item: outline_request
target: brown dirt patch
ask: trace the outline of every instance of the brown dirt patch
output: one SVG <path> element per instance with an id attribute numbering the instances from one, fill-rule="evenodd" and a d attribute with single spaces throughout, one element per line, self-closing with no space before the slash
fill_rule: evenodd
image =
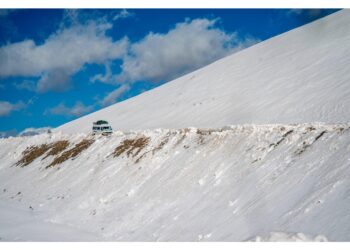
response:
<path id="1" fill-rule="evenodd" d="M 113 154 L 114 157 L 119 157 L 121 154 L 126 153 L 128 157 L 131 155 L 133 157 L 137 156 L 141 151 L 141 150 L 147 146 L 150 139 L 149 137 L 142 137 L 138 138 L 132 139 L 127 139 L 122 142 L 115 150 L 112 154 Z"/>
<path id="2" fill-rule="evenodd" d="M 163 137 L 161 141 L 158 145 L 158 146 L 151 150 L 147 151 L 141 155 L 141 156 L 136 159 L 135 163 L 141 162 L 139 161 L 149 153 L 152 152 L 152 156 L 153 155 L 158 151 L 162 149 L 169 141 L 170 140 L 170 136 L 172 133 L 168 132 L 170 133 L 168 133 Z"/>
<path id="3" fill-rule="evenodd" d="M 44 144 L 43 144 L 39 146 L 33 146 L 29 147 L 25 150 L 22 153 L 23 156 L 22 157 L 16 164 L 18 167 L 19 165 L 22 167 L 26 166 L 33 162 L 36 159 L 40 157 L 46 152 L 50 149 L 50 145 Z"/>
<path id="4" fill-rule="evenodd" d="M 62 152 L 63 151 L 69 146 L 69 142 L 66 140 L 61 140 L 63 141 L 58 141 L 50 145 L 51 149 L 50 150 L 43 159 L 45 159 L 50 156 L 55 156 Z"/>
<path id="5" fill-rule="evenodd" d="M 62 163 L 68 160 L 69 159 L 73 158 L 80 154 L 80 153 L 88 148 L 93 144 L 95 140 L 91 139 L 84 139 L 79 143 L 74 146 L 75 147 L 71 149 L 62 153 L 61 155 L 55 158 L 51 164 L 46 167 L 47 168 L 51 167 L 58 164 Z"/>

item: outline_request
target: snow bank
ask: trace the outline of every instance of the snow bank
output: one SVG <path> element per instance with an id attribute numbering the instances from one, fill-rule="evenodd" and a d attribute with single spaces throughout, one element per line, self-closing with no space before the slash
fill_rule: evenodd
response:
<path id="1" fill-rule="evenodd" d="M 324 235 L 331 241 L 350 241 L 350 195 L 350 170 L 349 166 L 350 124 L 315 124 L 285 125 L 280 124 L 264 125 L 240 125 L 214 129 L 200 129 L 194 128 L 142 130 L 125 133 L 117 132 L 108 137 L 83 134 L 72 135 L 56 133 L 14 138 L 0 139 L 0 201 L 10 200 L 21 207 L 40 214 L 40 221 L 69 228 L 92 235 L 101 240 L 132 241 L 242 241 L 262 234 L 261 240 L 265 239 L 263 232 L 302 232 L 308 235 Z M 24 151 L 43 144 L 50 144 L 67 139 L 70 145 L 58 154 L 49 154 L 49 150 L 39 154 L 26 165 L 17 164 L 23 156 Z M 71 240 L 61 234 L 55 235 L 55 229 L 43 230 L 49 239 Z M 78 144 L 85 139 L 93 139 L 94 143 L 81 150 L 75 150 Z M 49 166 L 56 158 L 64 154 L 69 156 L 56 165 Z M 0 227 L 0 237 L 8 234 L 6 227 Z M 30 235 L 17 240 L 37 239 Z M 6 217 L 6 213 L 0 213 L 0 221 Z"/>

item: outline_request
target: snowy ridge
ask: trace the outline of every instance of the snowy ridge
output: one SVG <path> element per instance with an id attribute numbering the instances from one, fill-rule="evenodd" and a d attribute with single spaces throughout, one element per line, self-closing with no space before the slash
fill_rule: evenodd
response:
<path id="1" fill-rule="evenodd" d="M 266 235 L 270 232 L 300 232 L 306 235 L 324 235 L 329 241 L 348 241 L 350 233 L 350 195 L 350 171 L 349 167 L 350 124 L 341 124 L 305 123 L 307 124 L 237 125 L 214 129 L 199 129 L 195 128 L 142 130 L 125 133 L 116 131 L 111 137 L 92 136 L 84 133 L 73 135 L 58 133 L 37 135 L 32 137 L 19 137 L 0 140 L 0 201 L 14 201 L 36 215 L 38 220 L 83 232 L 81 238 L 85 239 L 90 234 L 99 240 L 138 241 L 240 241 L 250 239 L 257 235 Z M 27 165 L 18 164 L 23 156 L 23 152 L 32 146 L 49 145 L 61 140 L 69 140 L 69 145 L 57 154 L 49 155 L 50 148 Z M 0 239 L 13 240 L 8 224 L 5 229 L 0 223 Z M 74 150 L 82 140 L 91 140 L 92 144 L 74 154 Z M 55 240 L 75 240 L 70 237 L 64 237 L 61 229 Z M 69 155 L 57 164 L 49 165 L 62 155 Z M 24 233 L 17 240 L 32 239 Z M 15 228 L 22 224 L 16 220 Z M 5 220 L 0 213 L 0 222 Z M 43 237 L 48 240 L 54 237 Z"/>

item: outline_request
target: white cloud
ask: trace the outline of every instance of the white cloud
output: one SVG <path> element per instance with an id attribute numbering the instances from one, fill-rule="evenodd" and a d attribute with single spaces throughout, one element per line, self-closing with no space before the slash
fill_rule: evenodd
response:
<path id="1" fill-rule="evenodd" d="M 70 87 L 70 77 L 75 71 L 71 69 L 67 68 L 55 68 L 57 69 L 46 71 L 48 72 L 43 73 L 40 79 L 37 84 L 36 89 L 37 91 L 42 93 L 45 92 L 50 91 L 50 90 L 58 92 L 62 92 L 69 89 Z"/>
<path id="2" fill-rule="evenodd" d="M 137 81 L 147 81 L 158 83 L 167 81 L 206 65 L 216 60 L 257 42 L 254 38 L 242 37 L 235 33 L 228 33 L 216 27 L 216 20 L 202 19 L 186 20 L 185 22 L 179 23 L 165 34 L 150 33 L 141 40 L 132 44 L 125 38 L 115 41 L 105 33 L 112 27 L 106 17 L 93 21 L 86 21 L 82 24 L 79 10 L 64 11 L 64 18 L 58 31 L 51 35 L 41 44 L 36 44 L 32 39 L 5 45 L 0 48 L 0 78 L 13 76 L 32 77 L 40 77 L 36 84 L 23 83 L 14 85 L 20 89 L 34 90 L 41 93 L 49 91 L 65 91 L 71 87 L 71 76 L 78 72 L 87 64 L 105 64 L 105 73 L 95 75 L 89 79 L 93 82 L 100 82 L 112 84 L 131 84 Z M 111 68 L 115 60 L 122 60 L 121 73 L 116 74 Z M 115 90 L 103 101 L 104 105 L 113 103 L 118 92 Z M 134 14 L 122 9 L 114 18 L 116 19 L 129 17 Z"/>
<path id="3" fill-rule="evenodd" d="M 14 111 L 18 111 L 26 107 L 26 105 L 21 101 L 18 102 L 14 104 L 11 103 L 6 101 L 0 101 L 0 117 L 9 115 L 10 113 Z"/>
<path id="4" fill-rule="evenodd" d="M 51 130 L 51 127 L 42 127 L 40 128 L 27 128 L 23 130 L 23 131 L 18 134 L 20 136 L 31 136 L 40 134 L 47 133 Z"/>
<path id="5" fill-rule="evenodd" d="M 81 69 L 85 64 L 92 63 L 102 64 L 106 61 L 122 57 L 126 51 L 128 42 L 126 38 L 118 41 L 114 41 L 106 35 L 106 31 L 112 27 L 109 23 L 99 23 L 90 21 L 85 25 L 74 25 L 68 28 L 62 28 L 47 38 L 43 44 L 38 45 L 32 40 L 27 40 L 20 42 L 7 45 L 0 48 L 0 77 L 19 76 L 41 76 L 36 89 L 40 92 L 45 92 L 51 90 L 62 91 L 68 89 L 70 85 L 69 82 L 70 77 Z"/>
<path id="6" fill-rule="evenodd" d="M 251 45 L 258 41 L 253 39 L 242 39 L 235 33 L 227 33 L 215 27 L 216 20 L 200 19 L 195 19 L 191 21 L 188 20 L 182 23 L 178 23 L 175 27 L 166 34 L 150 33 L 141 41 L 131 45 L 130 52 L 124 59 L 122 66 L 122 72 L 117 79 L 123 82 L 134 82 L 140 80 L 146 80 L 154 82 L 166 81 L 199 68 L 246 46 Z"/>
<path id="7" fill-rule="evenodd" d="M 27 128 L 25 129 L 19 133 L 18 133 L 16 129 L 14 129 L 6 131 L 0 131 L 0 138 L 6 138 L 11 136 L 15 137 L 16 136 L 31 136 L 40 134 L 47 133 L 53 128 L 49 127 L 42 127 L 40 128 Z"/>
<path id="8" fill-rule="evenodd" d="M 90 78 L 90 81 L 93 82 L 111 83 L 115 83 L 113 74 L 109 63 L 106 63 L 105 66 L 105 74 L 98 74 Z"/>
<path id="9" fill-rule="evenodd" d="M 131 88 L 127 85 L 123 85 L 121 86 L 115 90 L 111 92 L 105 97 L 104 98 L 100 103 L 103 106 L 108 106 L 113 104 L 117 102 L 118 98 L 124 93 L 130 89 Z"/>
<path id="10" fill-rule="evenodd" d="M 130 12 L 125 9 L 122 10 L 117 14 L 113 17 L 113 21 L 117 21 L 116 20 L 128 18 L 134 16 L 134 13 Z"/>
<path id="11" fill-rule="evenodd" d="M 87 106 L 80 102 L 76 102 L 74 106 L 70 107 L 67 106 L 63 103 L 61 103 L 57 106 L 52 108 L 45 111 L 45 114 L 61 115 L 66 116 L 71 116 L 78 117 L 85 114 L 90 112 L 93 111 L 94 106 L 93 105 Z"/>

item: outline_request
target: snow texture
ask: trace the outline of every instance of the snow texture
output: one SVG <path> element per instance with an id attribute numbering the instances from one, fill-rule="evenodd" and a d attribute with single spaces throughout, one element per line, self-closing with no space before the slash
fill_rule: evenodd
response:
<path id="1" fill-rule="evenodd" d="M 49 133 L 26 137 L 0 139 L 0 239 L 4 241 L 18 240 L 73 241 L 77 240 L 126 241 L 243 241 L 247 240 L 266 241 L 312 240 L 319 241 L 350 241 L 350 120 L 350 10 L 343 10 L 322 19 L 261 43 L 136 97 L 65 124 Z M 92 122 L 100 119 L 108 120 L 116 130 L 111 136 L 91 136 Z M 68 144 L 63 143 L 50 155 L 46 145 L 66 140 Z M 23 161 L 23 152 L 36 151 Z"/>
<path id="2" fill-rule="evenodd" d="M 78 232 L 75 239 L 90 234 L 99 240 L 134 241 L 244 241 L 258 235 L 266 235 L 270 232 L 298 232 L 308 235 L 324 235 L 329 241 L 349 241 L 350 229 L 350 171 L 349 167 L 350 124 L 315 124 L 290 125 L 236 125 L 213 130 L 191 128 L 183 129 L 164 129 L 133 131 L 125 133 L 118 131 L 109 137 L 78 134 L 73 136 L 59 133 L 37 135 L 32 137 L 0 139 L 0 200 L 17 202 L 19 206 L 38 214 L 38 224 L 47 223 L 72 228 Z M 72 159 L 46 169 L 55 156 L 42 155 L 26 166 L 16 166 L 26 147 L 68 139 L 70 144 L 66 151 L 87 137 L 96 139 L 93 144 Z M 0 237 L 6 240 L 31 240 L 40 238 L 31 230 L 25 230 L 29 235 L 18 236 L 1 222 Z M 46 229 L 44 239 L 75 240 L 61 234 L 62 228 L 51 231 Z M 145 137 L 147 143 L 137 145 L 129 143 Z M 8 217 L 6 213 L 0 212 L 1 221 Z M 37 220 L 28 212 L 29 220 Z M 21 225 L 13 222 L 14 227 Z"/>

